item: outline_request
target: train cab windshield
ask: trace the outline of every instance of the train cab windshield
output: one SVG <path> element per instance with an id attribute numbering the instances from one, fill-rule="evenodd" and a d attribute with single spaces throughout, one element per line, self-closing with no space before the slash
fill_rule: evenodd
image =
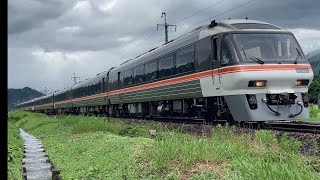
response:
<path id="1" fill-rule="evenodd" d="M 233 34 L 234 39 L 236 43 L 236 46 L 241 56 L 243 62 L 252 62 L 254 61 L 258 63 L 262 64 L 270 62 L 287 63 L 297 63 L 305 60 L 302 54 L 302 52 L 298 44 L 293 35 L 289 34 Z"/>

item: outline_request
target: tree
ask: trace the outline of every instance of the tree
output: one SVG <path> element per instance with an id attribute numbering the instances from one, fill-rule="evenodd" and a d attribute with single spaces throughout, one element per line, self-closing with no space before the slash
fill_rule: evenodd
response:
<path id="1" fill-rule="evenodd" d="M 309 88 L 308 94 L 309 96 L 310 101 L 308 102 L 316 104 L 318 99 L 318 95 L 320 94 L 320 76 L 317 77 L 315 77 L 315 78 L 311 84 Z"/>

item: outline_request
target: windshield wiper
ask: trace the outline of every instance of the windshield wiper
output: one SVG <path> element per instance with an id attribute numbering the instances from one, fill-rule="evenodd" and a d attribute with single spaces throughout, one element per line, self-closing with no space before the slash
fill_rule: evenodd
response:
<path id="1" fill-rule="evenodd" d="M 299 56 L 303 59 L 301 54 L 299 50 L 298 49 L 297 47 L 296 49 L 297 53 L 298 53 L 296 58 L 295 59 L 294 64 L 297 64 Z"/>
<path id="2" fill-rule="evenodd" d="M 264 64 L 264 61 L 250 54 L 247 54 L 250 56 L 249 59 L 253 60 L 259 63 L 260 64 Z M 242 47 L 242 50 L 246 58 L 246 60 L 247 58 L 248 60 L 247 55 Z"/>

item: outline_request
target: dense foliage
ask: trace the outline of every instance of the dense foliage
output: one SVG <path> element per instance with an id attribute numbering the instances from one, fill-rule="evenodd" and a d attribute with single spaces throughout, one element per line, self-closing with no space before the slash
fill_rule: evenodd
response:
<path id="1" fill-rule="evenodd" d="M 315 77 L 309 88 L 308 95 L 309 93 L 310 102 L 316 104 L 317 104 L 318 97 L 320 93 L 320 76 L 316 77 Z"/>

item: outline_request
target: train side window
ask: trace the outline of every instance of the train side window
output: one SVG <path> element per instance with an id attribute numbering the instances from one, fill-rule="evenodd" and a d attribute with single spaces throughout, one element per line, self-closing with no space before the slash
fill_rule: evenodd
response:
<path id="1" fill-rule="evenodd" d="M 187 47 L 178 51 L 177 50 L 176 57 L 176 73 L 178 74 L 193 71 L 194 69 L 194 45 Z"/>
<path id="2" fill-rule="evenodd" d="M 159 59 L 159 78 L 162 78 L 170 76 L 174 74 L 174 70 L 173 55 L 168 55 L 170 56 L 166 56 Z"/>
<path id="3" fill-rule="evenodd" d="M 140 84 L 144 82 L 144 71 L 145 69 L 144 65 L 144 64 L 137 67 L 134 68 L 134 84 Z"/>
<path id="4" fill-rule="evenodd" d="M 111 86 L 112 90 L 116 90 L 117 88 L 117 75 L 118 74 L 114 73 L 112 74 L 111 75 L 112 81 Z"/>
<path id="5" fill-rule="evenodd" d="M 229 64 L 233 64 L 237 63 L 237 59 L 235 54 L 235 50 L 232 42 L 231 37 L 230 35 L 225 35 L 223 38 L 221 45 L 220 62 L 221 66 L 227 65 Z"/>
<path id="6" fill-rule="evenodd" d="M 97 94 L 101 93 L 101 82 L 99 80 L 96 84 L 96 92 Z"/>
<path id="7" fill-rule="evenodd" d="M 90 87 L 90 94 L 89 95 L 95 94 L 95 84 L 92 84 Z"/>
<path id="8" fill-rule="evenodd" d="M 202 39 L 195 43 L 195 70 L 198 72 L 207 70 L 211 69 L 212 64 L 211 59 L 212 54 L 211 45 L 211 37 L 207 37 L 207 38 Z"/>
<path id="9" fill-rule="evenodd" d="M 111 72 L 109 75 L 109 79 L 108 83 L 109 81 L 108 86 L 108 92 L 114 90 L 114 77 L 112 76 L 114 76 Z"/>
<path id="10" fill-rule="evenodd" d="M 217 38 L 213 38 L 215 39 L 212 39 L 212 56 L 213 62 L 216 62 L 218 60 L 217 55 Z"/>
<path id="11" fill-rule="evenodd" d="M 157 60 L 156 60 L 149 62 L 145 64 L 145 79 L 146 83 L 148 81 L 154 80 L 158 78 L 158 65 Z"/>
<path id="12" fill-rule="evenodd" d="M 124 73 L 118 72 L 117 81 L 117 87 L 118 89 L 122 89 L 123 87 L 123 76 L 122 78 L 123 74 Z"/>
<path id="13" fill-rule="evenodd" d="M 103 78 L 102 81 L 101 87 L 101 91 L 102 93 L 105 92 L 105 78 Z"/>
<path id="14" fill-rule="evenodd" d="M 85 95 L 89 94 L 89 86 L 86 86 L 82 89 L 84 90 L 82 94 L 82 96 L 87 96 Z"/>
<path id="15" fill-rule="evenodd" d="M 124 86 L 127 87 L 132 85 L 133 83 L 133 69 L 129 69 L 129 70 L 124 71 Z"/>

